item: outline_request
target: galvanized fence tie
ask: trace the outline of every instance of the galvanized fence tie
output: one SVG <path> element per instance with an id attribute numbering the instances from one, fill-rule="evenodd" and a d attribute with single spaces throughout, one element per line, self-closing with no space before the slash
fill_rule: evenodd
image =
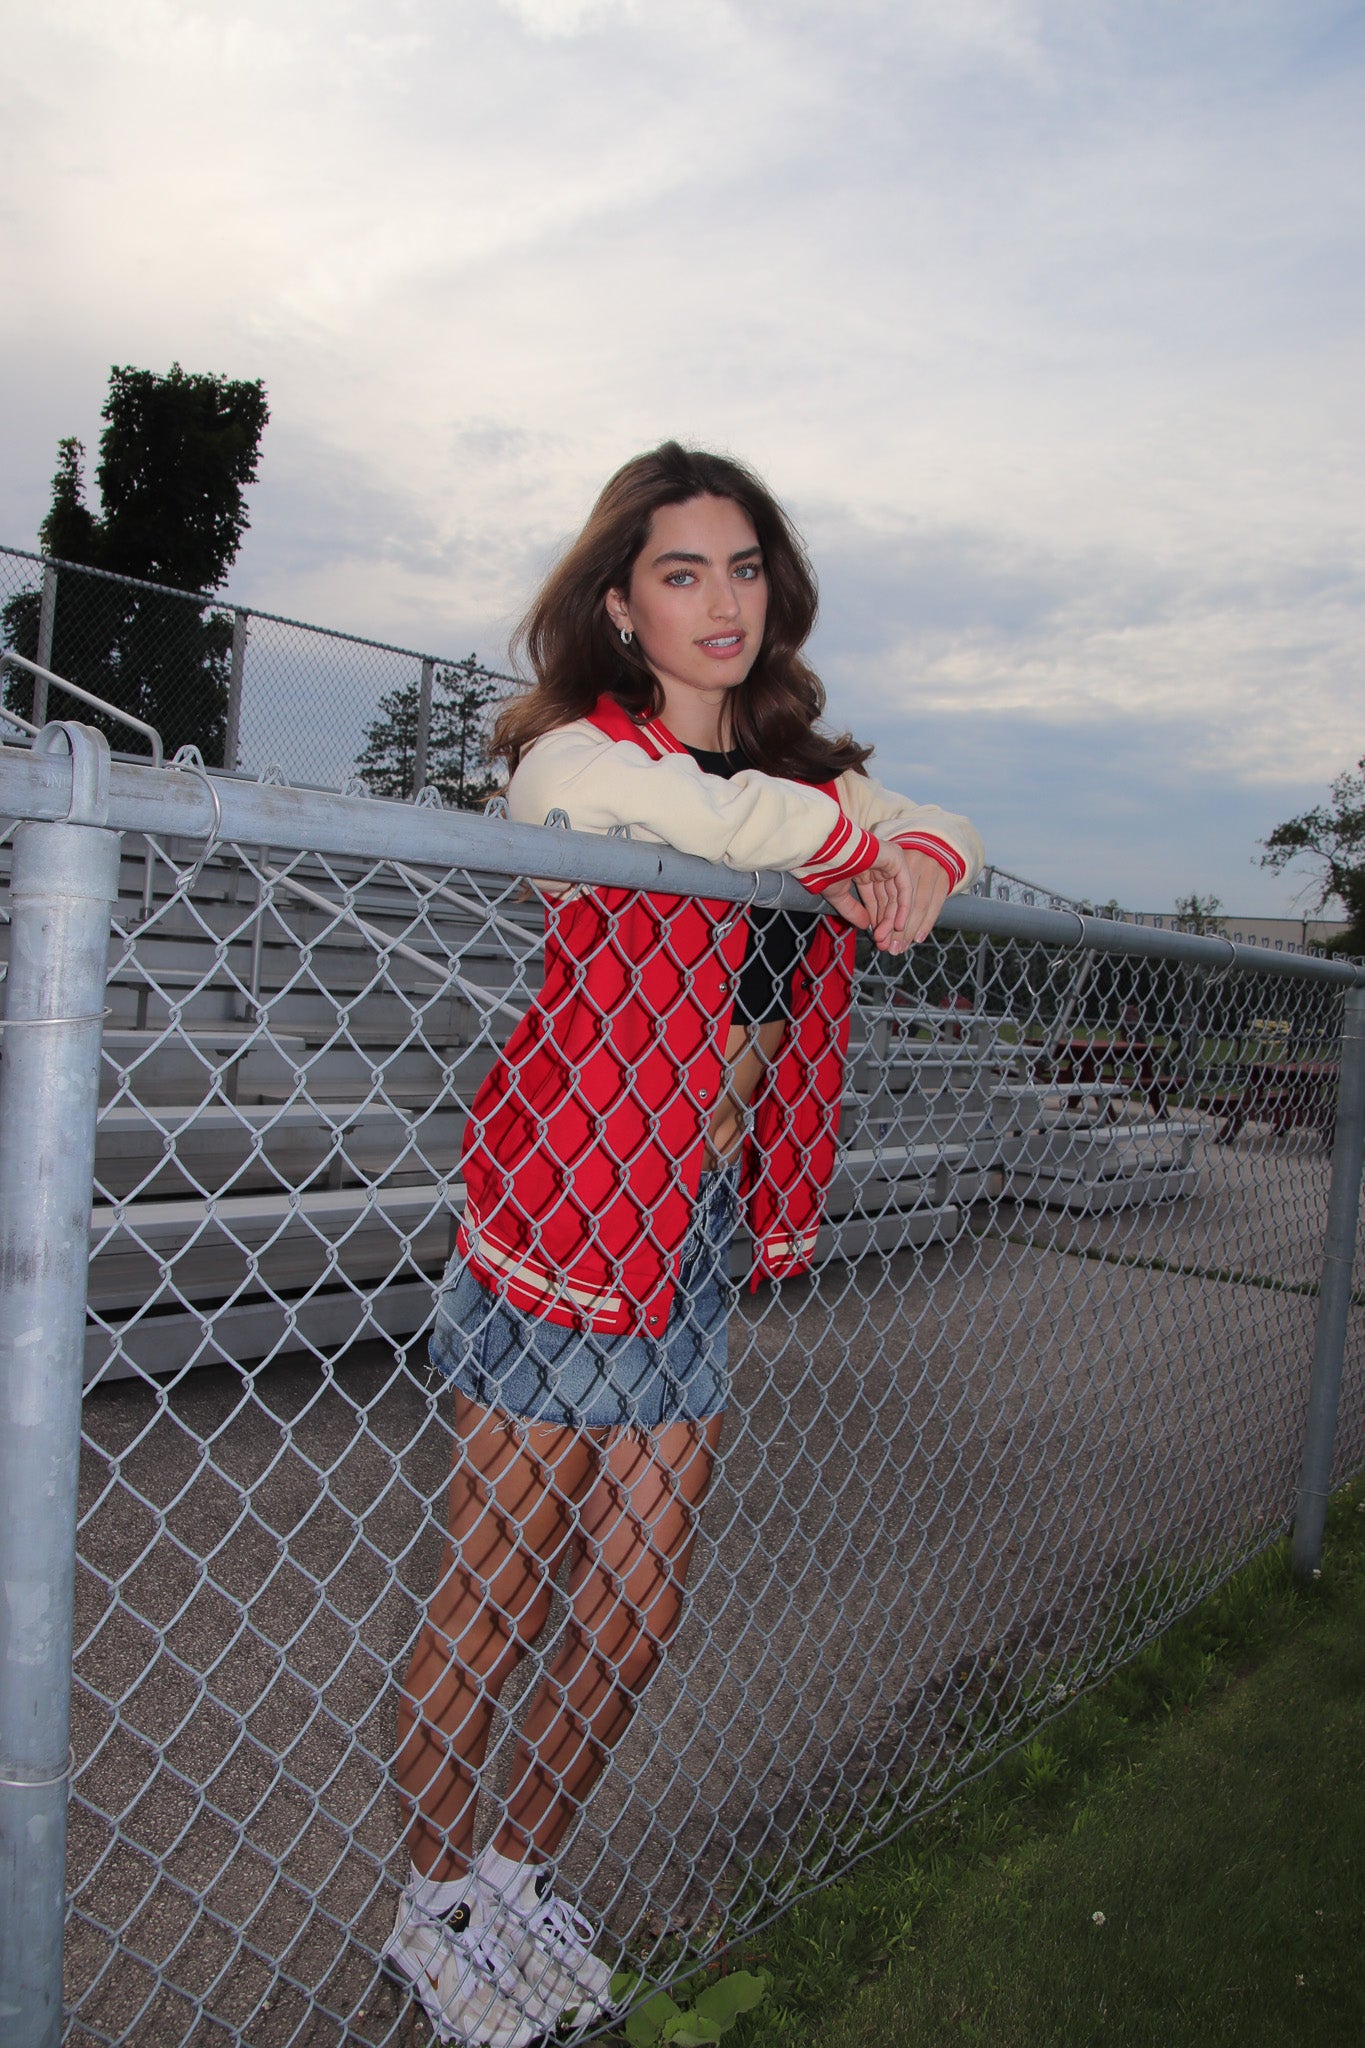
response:
<path id="1" fill-rule="evenodd" d="M 57 1774 L 43 1777 L 11 1776 L 0 1773 L 0 1786 L 21 1790 L 42 1789 L 66 1782 L 74 1775 L 76 1766 L 74 1746 L 69 1749 L 66 1767 Z"/>

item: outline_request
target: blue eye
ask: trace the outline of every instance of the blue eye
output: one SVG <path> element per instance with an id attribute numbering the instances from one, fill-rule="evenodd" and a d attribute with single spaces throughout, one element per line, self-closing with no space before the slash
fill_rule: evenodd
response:
<path id="1" fill-rule="evenodd" d="M 754 562 L 737 565 L 735 574 L 744 580 L 753 582 L 762 575 L 762 564 Z"/>

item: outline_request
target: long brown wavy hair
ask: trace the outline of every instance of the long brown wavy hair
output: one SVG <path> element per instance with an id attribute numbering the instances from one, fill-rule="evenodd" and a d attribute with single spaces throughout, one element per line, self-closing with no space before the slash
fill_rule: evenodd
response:
<path id="1" fill-rule="evenodd" d="M 526 747 L 546 732 L 585 716 L 602 693 L 610 692 L 627 712 L 643 719 L 661 713 L 664 695 L 637 642 L 625 647 L 606 613 L 605 598 L 611 589 L 627 590 L 657 509 L 707 495 L 732 500 L 749 517 L 762 550 L 769 595 L 765 629 L 757 659 L 731 698 L 732 740 L 764 772 L 820 783 L 848 769 L 861 770 L 872 749 L 818 728 L 826 702 L 824 687 L 800 654 L 816 619 L 816 583 L 802 541 L 776 500 L 753 472 L 730 458 L 684 448 L 671 440 L 623 465 L 606 484 L 579 536 L 550 574 L 512 640 L 514 652 L 532 670 L 534 683 L 500 709 L 491 743 L 514 771 Z"/>

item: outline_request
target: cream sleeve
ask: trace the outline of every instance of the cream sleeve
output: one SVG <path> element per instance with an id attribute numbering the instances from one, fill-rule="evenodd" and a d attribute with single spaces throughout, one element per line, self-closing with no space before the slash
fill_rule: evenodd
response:
<path id="1" fill-rule="evenodd" d="M 984 864 L 984 848 L 979 835 L 967 819 L 932 805 L 920 805 L 886 788 L 873 777 L 848 770 L 836 780 L 843 808 L 854 822 L 883 840 L 894 840 L 909 851 L 923 851 L 938 859 L 950 874 L 954 893 L 970 887 Z"/>
<path id="2" fill-rule="evenodd" d="M 612 740 L 582 721 L 545 734 L 528 748 L 508 786 L 509 813 L 515 822 L 542 825 L 555 809 L 564 812 L 572 829 L 606 833 L 612 826 L 627 825 L 633 836 L 741 869 L 781 869 L 792 873 L 814 890 L 870 868 L 878 854 L 878 840 L 821 790 L 747 769 L 729 780 L 704 774 L 690 755 L 682 753 L 654 759 L 632 743 Z"/>

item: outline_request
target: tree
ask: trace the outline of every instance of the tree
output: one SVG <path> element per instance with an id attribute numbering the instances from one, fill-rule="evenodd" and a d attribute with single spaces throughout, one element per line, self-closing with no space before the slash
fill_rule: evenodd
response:
<path id="1" fill-rule="evenodd" d="M 413 795 L 420 703 L 420 683 L 415 680 L 381 695 L 376 717 L 366 729 L 365 744 L 355 763 L 359 777 L 374 795 L 404 800 Z"/>
<path id="2" fill-rule="evenodd" d="M 1346 770 L 1331 783 L 1331 806 L 1320 805 L 1276 827 L 1265 841 L 1261 865 L 1278 871 L 1296 858 L 1306 855 L 1319 861 L 1317 911 L 1336 899 L 1345 909 L 1349 928 L 1331 942 L 1331 949 L 1353 954 L 1365 954 L 1365 760 L 1362 756 L 1355 771 Z"/>
<path id="3" fill-rule="evenodd" d="M 1223 935 L 1225 927 L 1222 902 L 1215 894 L 1200 897 L 1195 891 L 1175 900 L 1175 912 L 1181 923 L 1181 929 L 1197 935 Z"/>
<path id="4" fill-rule="evenodd" d="M 488 754 L 488 712 L 500 694 L 498 681 L 481 668 L 473 653 L 460 662 L 436 668 L 433 677 L 432 704 L 425 779 L 451 808 L 478 810 L 502 784 Z M 405 799 L 416 793 L 414 787 L 420 706 L 420 682 L 416 679 L 380 697 L 378 714 L 367 729 L 364 746 L 357 762 L 358 775 L 376 795 Z"/>
<path id="5" fill-rule="evenodd" d="M 98 515 L 85 503 L 82 444 L 73 438 L 60 442 L 51 502 L 38 534 L 43 552 L 68 565 L 59 574 L 51 663 L 54 670 L 157 728 L 169 753 L 190 740 L 208 761 L 220 762 L 225 741 L 231 625 L 225 614 L 168 595 L 78 574 L 81 566 L 197 592 L 214 591 L 224 583 L 248 524 L 245 491 L 257 474 L 260 439 L 269 416 L 263 383 L 185 372 L 177 362 L 166 375 L 124 366 L 111 369 L 96 477 L 101 501 Z M 11 599 L 2 612 L 5 638 L 21 654 L 37 658 L 40 593 L 28 592 Z M 128 745 L 128 730 L 83 708 L 79 715 L 105 729 L 114 745 Z M 10 701 L 22 711 L 30 699 L 26 681 L 11 680 Z"/>

